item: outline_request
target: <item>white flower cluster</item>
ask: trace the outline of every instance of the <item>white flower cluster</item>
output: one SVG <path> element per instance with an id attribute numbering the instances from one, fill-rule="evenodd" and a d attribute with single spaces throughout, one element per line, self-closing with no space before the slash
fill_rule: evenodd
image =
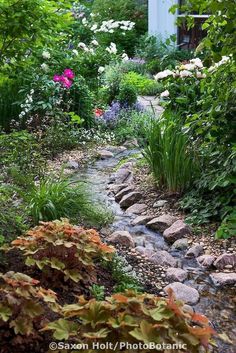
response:
<path id="1" fill-rule="evenodd" d="M 85 145 L 86 143 L 90 142 L 102 144 L 110 143 L 114 141 L 115 139 L 115 134 L 112 132 L 103 132 L 98 129 L 92 129 L 88 130 L 84 129 L 80 129 L 80 134 L 79 139 L 80 137 L 81 144 Z"/>
<path id="2" fill-rule="evenodd" d="M 105 67 L 101 66 L 98 68 L 98 73 L 101 74 L 105 71 Z"/>
<path id="3" fill-rule="evenodd" d="M 205 78 L 206 74 L 202 71 L 204 68 L 202 61 L 198 58 L 197 58 L 190 60 L 190 62 L 189 63 L 178 66 L 172 71 L 168 69 L 158 73 L 158 74 L 154 76 L 155 80 L 159 80 L 165 78 L 169 76 L 176 77 L 184 78 L 188 77 Z"/>
<path id="4" fill-rule="evenodd" d="M 232 56 L 232 55 L 228 56 L 222 56 L 222 59 L 217 63 L 216 63 L 209 68 L 208 71 L 208 72 L 212 72 L 216 70 L 217 70 L 218 67 L 227 63 L 231 60 Z"/>
<path id="5" fill-rule="evenodd" d="M 32 107 L 33 99 L 34 90 L 32 88 L 29 94 L 27 94 L 25 102 L 20 105 L 20 106 L 22 109 L 21 113 L 19 114 L 19 118 L 21 119 L 30 111 Z"/>
<path id="6" fill-rule="evenodd" d="M 169 76 L 173 76 L 174 78 L 174 72 L 168 69 L 166 70 L 165 70 L 161 72 L 160 72 L 154 76 L 154 79 L 157 80 L 165 78 Z"/>
<path id="7" fill-rule="evenodd" d="M 46 60 L 51 58 L 51 56 L 49 52 L 47 51 L 43 51 L 42 53 L 42 57 Z"/>
<path id="8" fill-rule="evenodd" d="M 90 47 L 88 47 L 85 43 L 81 42 L 79 42 L 78 45 L 79 48 L 88 53 L 91 53 L 93 56 L 95 53 L 95 52 L 94 48 Z M 95 45 L 94 42 L 93 45 Z"/>
<path id="9" fill-rule="evenodd" d="M 49 70 L 49 66 L 45 63 L 41 64 L 41 69 L 46 72 L 50 71 Z"/>
<path id="10" fill-rule="evenodd" d="M 130 31 L 134 28 L 135 24 L 134 22 L 128 21 L 114 21 L 112 18 L 111 20 L 105 21 L 104 20 L 99 28 L 97 24 L 94 24 L 91 28 L 92 31 L 97 32 L 114 33 L 115 29 L 120 29 L 124 31 Z"/>
<path id="11" fill-rule="evenodd" d="M 121 59 L 122 57 L 122 61 L 125 62 L 129 60 L 129 58 L 127 54 L 125 53 L 123 53 Z"/>
<path id="12" fill-rule="evenodd" d="M 109 47 L 106 48 L 106 52 L 107 51 L 111 54 L 117 54 L 117 48 L 115 43 L 111 42 Z"/>

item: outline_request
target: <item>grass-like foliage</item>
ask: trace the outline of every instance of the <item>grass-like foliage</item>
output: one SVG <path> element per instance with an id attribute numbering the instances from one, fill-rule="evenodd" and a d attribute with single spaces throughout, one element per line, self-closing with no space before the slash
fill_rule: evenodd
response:
<path id="1" fill-rule="evenodd" d="M 50 310 L 58 311 L 59 306 L 56 301 L 57 299 L 56 294 L 50 289 L 47 290 L 39 286 L 39 281 L 21 273 L 16 273 L 11 271 L 4 274 L 0 274 L 0 341 L 1 341 L 8 330 L 10 336 L 12 329 L 15 335 L 37 336 L 37 331 L 43 327 L 45 317 L 43 315 L 47 307 Z"/>
<path id="2" fill-rule="evenodd" d="M 167 188 L 170 192 L 182 192 L 190 186 L 196 174 L 197 168 L 197 162 L 188 137 L 182 129 L 177 116 L 175 121 L 175 118 L 164 114 L 162 117 L 153 119 L 147 130 L 147 145 L 145 149 L 144 154 L 150 166 L 156 181 L 159 187 Z"/>
<path id="3" fill-rule="evenodd" d="M 80 282 L 92 284 L 96 281 L 96 270 L 95 261 L 102 260 L 109 260 L 114 252 L 113 247 L 107 245 L 102 242 L 97 232 L 92 229 L 86 230 L 80 227 L 70 225 L 66 219 L 61 221 L 47 222 L 40 225 L 27 232 L 26 234 L 16 239 L 12 242 L 12 248 L 16 248 L 21 250 L 26 258 L 26 265 L 31 266 L 35 266 L 43 271 L 43 278 L 52 285 L 56 285 L 61 284 L 70 279 L 75 282 Z"/>
<path id="4" fill-rule="evenodd" d="M 130 291 L 123 293 L 119 293 L 115 294 L 103 301 L 97 301 L 93 299 L 89 301 L 85 300 L 84 297 L 80 297 L 78 304 L 66 305 L 61 309 L 65 319 L 60 319 L 47 325 L 43 330 L 53 330 L 55 338 L 59 340 L 68 340 L 71 336 L 78 342 L 88 343 L 97 342 L 103 343 L 108 342 L 122 342 L 147 344 L 151 342 L 158 344 L 181 345 L 185 344 L 188 352 L 197 353 L 202 345 L 206 347 L 214 331 L 209 325 L 208 319 L 204 316 L 196 313 L 192 314 L 184 312 L 183 307 L 183 303 L 176 301 L 171 291 L 167 299 L 148 294 L 140 294 Z M 163 352 L 168 350 L 167 349 L 153 349 L 152 352 Z M 130 350 L 125 348 L 118 350 L 124 352 L 130 352 Z M 186 352 L 186 349 L 179 348 L 177 352 Z M 139 352 L 149 352 L 149 349 L 140 349 Z M 69 320 L 76 319 L 76 322 Z"/>
<path id="5" fill-rule="evenodd" d="M 91 199 L 91 195 L 87 191 L 85 184 L 74 182 L 61 178 L 59 180 L 55 180 L 52 176 L 48 178 L 43 180 L 42 179 L 39 185 L 33 188 L 29 195 L 29 212 L 36 226 L 41 221 L 50 221 L 62 218 L 67 218 L 75 222 L 79 220 L 82 221 L 90 226 L 97 226 L 109 223 L 112 217 L 111 213 L 102 206 L 102 205 L 94 203 Z"/>

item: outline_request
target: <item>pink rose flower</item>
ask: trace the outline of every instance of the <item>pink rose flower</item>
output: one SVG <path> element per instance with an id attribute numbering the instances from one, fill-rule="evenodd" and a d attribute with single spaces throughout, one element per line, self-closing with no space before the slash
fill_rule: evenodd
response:
<path id="1" fill-rule="evenodd" d="M 69 89 L 71 86 L 72 85 L 72 81 L 69 80 L 68 77 L 62 76 L 61 79 L 62 84 L 63 82 L 63 86 Z"/>
<path id="2" fill-rule="evenodd" d="M 63 74 L 65 74 L 63 75 L 69 79 L 73 79 L 75 77 L 74 72 L 70 69 L 65 69 Z"/>
<path id="3" fill-rule="evenodd" d="M 56 82 L 60 82 L 62 77 L 60 75 L 56 74 L 55 74 L 53 78 L 53 81 Z"/>

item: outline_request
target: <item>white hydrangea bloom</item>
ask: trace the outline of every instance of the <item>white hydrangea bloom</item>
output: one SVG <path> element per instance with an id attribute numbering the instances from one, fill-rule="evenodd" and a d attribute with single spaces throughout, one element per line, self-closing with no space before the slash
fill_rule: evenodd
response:
<path id="1" fill-rule="evenodd" d="M 195 65 L 197 67 L 201 69 L 202 67 L 203 69 L 203 64 L 200 58 L 193 58 L 195 59 L 191 59 L 190 62 L 191 63 Z"/>
<path id="2" fill-rule="evenodd" d="M 194 74 L 192 72 L 187 70 L 182 70 L 184 71 L 180 71 L 180 77 L 182 78 L 186 77 L 190 77 Z"/>
<path id="3" fill-rule="evenodd" d="M 173 76 L 174 78 L 174 72 L 168 69 L 166 70 L 165 70 L 161 72 L 160 72 L 154 76 L 154 79 L 157 80 L 165 78 L 169 76 Z"/>
<path id="4" fill-rule="evenodd" d="M 51 57 L 50 53 L 47 51 L 43 51 L 42 53 L 42 57 L 45 59 L 50 59 Z"/>

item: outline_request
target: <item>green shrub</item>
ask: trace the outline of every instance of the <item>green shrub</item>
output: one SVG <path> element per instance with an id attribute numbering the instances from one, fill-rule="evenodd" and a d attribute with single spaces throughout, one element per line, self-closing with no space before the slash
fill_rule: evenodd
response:
<path id="1" fill-rule="evenodd" d="M 121 82 L 121 86 L 123 84 L 132 85 L 136 90 L 138 94 L 147 95 L 155 95 L 162 92 L 163 90 L 163 85 L 147 77 L 134 72 L 130 72 L 126 74 L 122 78 Z"/>
<path id="2" fill-rule="evenodd" d="M 35 186 L 29 193 L 27 197 L 29 201 L 29 213 L 33 220 L 34 224 L 38 224 L 41 221 L 49 221 L 62 218 L 66 218 L 76 222 L 79 220 L 83 221 L 90 225 L 103 225 L 111 220 L 111 214 L 99 204 L 94 203 L 84 184 L 63 179 L 56 180 L 52 177 L 47 177 L 45 180 L 41 180 L 38 186 Z"/>
<path id="3" fill-rule="evenodd" d="M 145 149 L 144 154 L 150 166 L 158 186 L 166 188 L 170 191 L 175 192 L 183 192 L 191 186 L 196 175 L 197 163 L 189 138 L 184 132 L 180 123 L 178 123 L 178 117 L 170 116 L 164 114 L 159 118 L 153 119 L 151 125 L 147 130 L 147 145 Z"/>
<path id="4" fill-rule="evenodd" d="M 120 105 L 128 106 L 128 107 L 133 105 L 137 100 L 137 94 L 134 86 L 125 83 L 120 85 L 119 93 L 117 97 L 117 100 L 122 104 Z"/>

